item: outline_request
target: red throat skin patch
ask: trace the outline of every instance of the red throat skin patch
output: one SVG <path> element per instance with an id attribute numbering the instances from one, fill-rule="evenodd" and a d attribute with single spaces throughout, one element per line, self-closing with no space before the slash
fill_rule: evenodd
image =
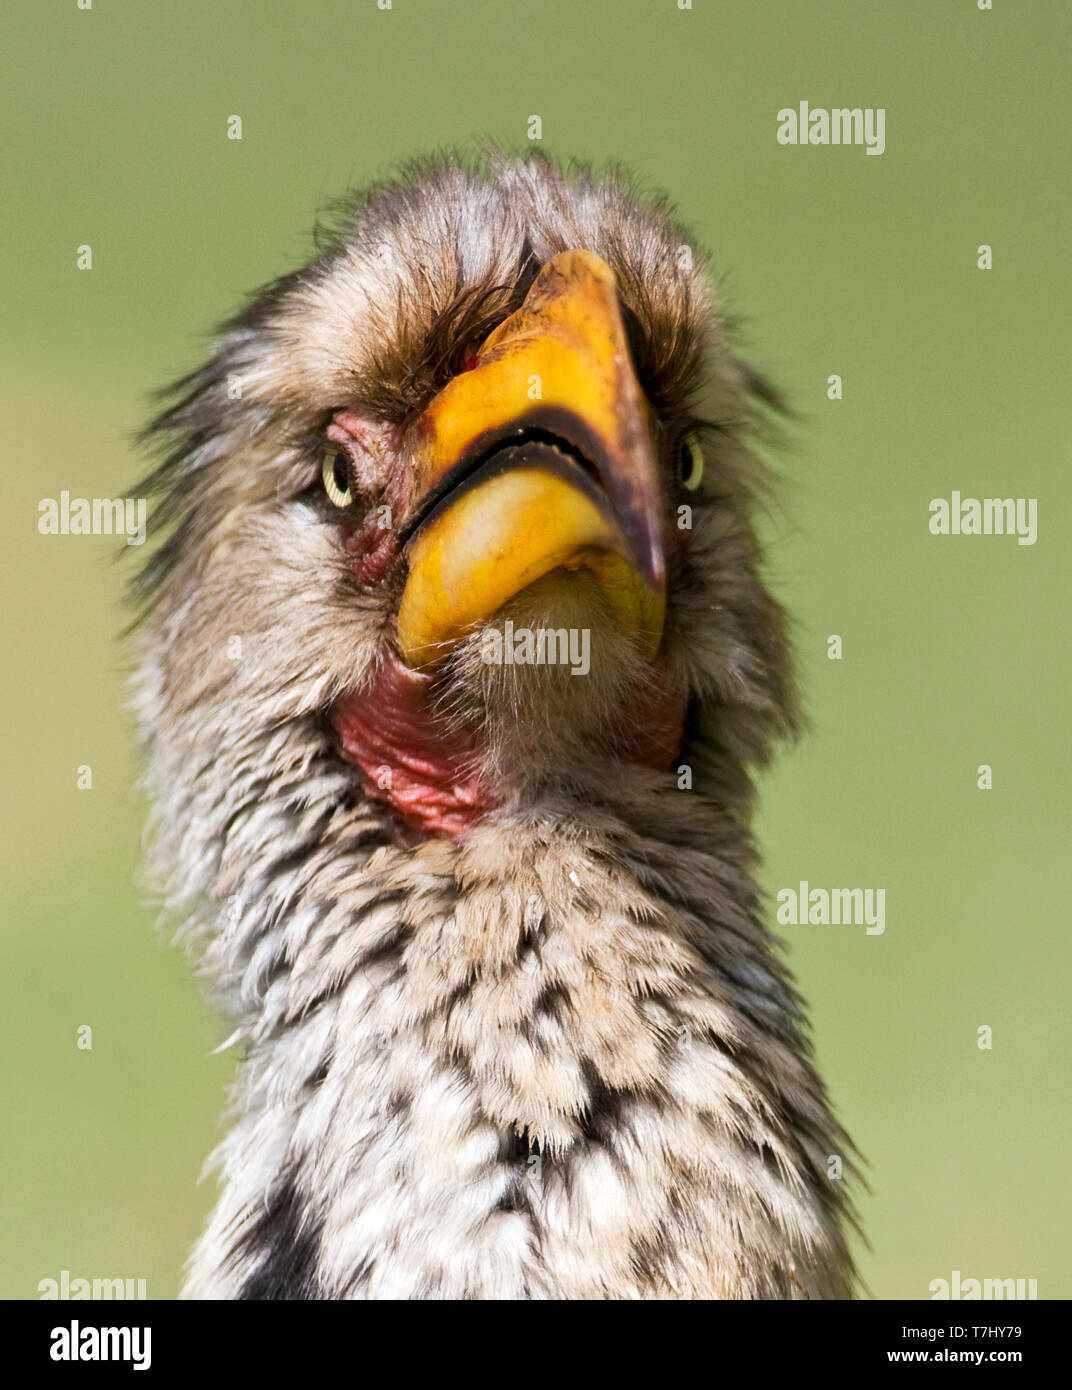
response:
<path id="1" fill-rule="evenodd" d="M 478 780 L 479 744 L 468 728 L 450 725 L 434 711 L 435 677 L 410 669 L 392 652 L 382 663 L 373 685 L 339 700 L 331 716 L 344 755 L 359 771 L 363 793 L 372 800 L 390 805 L 407 827 L 429 834 L 456 836 L 495 805 L 482 791 Z"/>
<path id="2" fill-rule="evenodd" d="M 457 837 L 501 804 L 497 794 L 480 778 L 482 732 L 480 724 L 463 725 L 445 720 L 435 709 L 437 676 L 411 669 L 392 651 L 382 663 L 373 684 L 338 701 L 330 716 L 344 757 L 357 769 L 363 793 L 371 800 L 390 806 L 403 824 L 421 834 Z M 623 760 L 665 772 L 681 749 L 686 703 L 683 694 L 675 691 L 662 668 L 657 666 L 630 703 L 631 719 L 619 753 Z"/>

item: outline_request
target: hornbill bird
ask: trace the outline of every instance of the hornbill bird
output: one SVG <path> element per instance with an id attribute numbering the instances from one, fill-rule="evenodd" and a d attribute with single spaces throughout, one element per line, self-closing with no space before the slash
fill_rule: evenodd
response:
<path id="1" fill-rule="evenodd" d="M 269 286 L 224 327 L 210 361 L 178 384 L 146 434 L 160 456 L 148 481 L 164 531 L 139 579 L 136 697 L 153 804 L 150 871 L 242 1048 L 230 1130 L 216 1155 L 221 1194 L 192 1258 L 184 1296 L 207 1298 L 823 1298 L 851 1296 L 856 1285 L 844 1232 L 853 1215 L 831 1159 L 851 1151 L 813 1066 L 800 1002 L 761 915 L 749 826 L 753 771 L 797 721 L 782 611 L 763 583 L 752 516 L 764 477 L 753 443 L 775 397 L 735 352 L 701 252 L 662 199 L 637 195 L 625 175 L 492 151 L 420 161 L 348 201 L 309 265 Z"/>

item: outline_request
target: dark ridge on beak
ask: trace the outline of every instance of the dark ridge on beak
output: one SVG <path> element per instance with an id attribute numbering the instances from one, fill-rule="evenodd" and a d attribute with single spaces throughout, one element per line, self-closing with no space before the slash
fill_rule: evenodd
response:
<path id="1" fill-rule="evenodd" d="M 665 565 L 660 516 L 651 512 L 650 499 L 638 496 L 632 482 L 606 455 L 606 451 L 595 432 L 577 415 L 560 407 L 542 405 L 524 417 L 477 437 L 450 471 L 420 499 L 412 516 L 405 521 L 399 531 L 399 549 L 409 543 L 447 496 L 485 466 L 499 451 L 525 442 L 545 446 L 572 460 L 600 489 L 596 500 L 607 509 L 629 542 L 639 568 L 653 588 L 661 588 L 665 583 Z"/>
<path id="2" fill-rule="evenodd" d="M 479 441 L 421 500 L 413 516 L 404 524 L 399 533 L 399 546 L 403 548 L 431 518 L 445 499 L 461 491 L 475 480 L 478 473 L 487 477 L 500 469 L 487 466 L 502 457 L 503 468 L 525 461 L 530 448 L 535 452 L 551 451 L 572 460 L 598 487 L 606 505 L 608 500 L 597 468 L 583 452 L 567 438 L 549 429 L 522 424 L 494 432 L 498 437 L 483 445 Z"/>

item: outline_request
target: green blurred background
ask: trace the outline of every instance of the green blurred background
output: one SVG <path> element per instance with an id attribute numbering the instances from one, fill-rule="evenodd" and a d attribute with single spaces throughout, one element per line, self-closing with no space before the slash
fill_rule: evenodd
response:
<path id="1" fill-rule="evenodd" d="M 794 613 L 813 733 L 765 778 L 760 826 L 768 891 L 795 884 L 886 887 L 886 934 L 838 926 L 784 928 L 835 1102 L 871 1166 L 861 1264 L 873 1295 L 925 1298 L 932 1278 L 1036 1277 L 1041 1298 L 1069 1296 L 1068 932 L 1067 543 L 1068 52 L 1069 14 L 1048 3 L 827 0 L 822 5 L 725 0 L 544 3 L 341 0 L 161 4 L 38 2 L 5 6 L 2 63 L 4 311 L 0 328 L 0 386 L 8 502 L 4 508 L 6 829 L 0 845 L 7 902 L 2 934 L 3 1180 L 0 1295 L 31 1298 L 47 1276 L 146 1277 L 151 1297 L 171 1297 L 213 1190 L 194 1181 L 214 1141 L 233 1060 L 209 1055 L 221 1031 L 202 1009 L 187 963 L 161 940 L 134 884 L 141 816 L 120 645 L 122 578 L 110 539 L 39 536 L 39 498 L 121 495 L 142 469 L 130 439 L 147 414 L 147 393 L 197 362 L 209 329 L 248 290 L 306 257 L 312 220 L 330 198 L 415 153 L 487 136 L 524 145 L 528 116 L 539 113 L 550 153 L 626 162 L 646 185 L 666 187 L 715 259 L 750 355 L 784 386 L 801 417 L 783 457 L 784 509 L 770 519 L 772 577 Z M 1038 497 L 1039 543 L 929 536 L 927 502 L 956 488 L 966 495 Z M 886 153 L 777 145 L 776 110 L 799 103 L 887 108 Z M 76 246 L 93 246 L 93 271 L 75 270 Z M 976 246 L 994 246 L 994 270 L 976 269 Z M 976 789 L 978 764 L 994 766 L 993 791 Z M 844 376 L 844 400 L 826 400 L 829 374 Z M 830 633 L 844 637 L 844 660 L 826 660 Z M 226 139 L 228 115 L 243 116 L 243 141 Z M 76 1049 L 81 1024 L 93 1026 L 93 1051 Z M 93 790 L 76 789 L 81 764 L 92 765 Z M 975 1045 L 982 1024 L 994 1029 L 991 1052 Z"/>

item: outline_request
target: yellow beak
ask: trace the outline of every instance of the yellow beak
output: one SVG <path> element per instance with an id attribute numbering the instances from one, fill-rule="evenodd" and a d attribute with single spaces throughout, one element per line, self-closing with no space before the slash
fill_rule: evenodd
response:
<path id="1" fill-rule="evenodd" d="M 612 271 L 601 258 L 587 251 L 565 251 L 543 266 L 520 309 L 499 326 L 479 349 L 475 366 L 455 377 L 430 404 L 413 430 L 413 456 L 418 502 L 406 528 L 409 571 L 398 615 L 399 650 L 412 666 L 431 666 L 447 655 L 457 641 L 523 589 L 553 570 L 587 567 L 595 576 L 613 615 L 649 660 L 661 642 L 664 610 L 663 506 L 656 442 L 657 422 L 633 370 Z"/>

